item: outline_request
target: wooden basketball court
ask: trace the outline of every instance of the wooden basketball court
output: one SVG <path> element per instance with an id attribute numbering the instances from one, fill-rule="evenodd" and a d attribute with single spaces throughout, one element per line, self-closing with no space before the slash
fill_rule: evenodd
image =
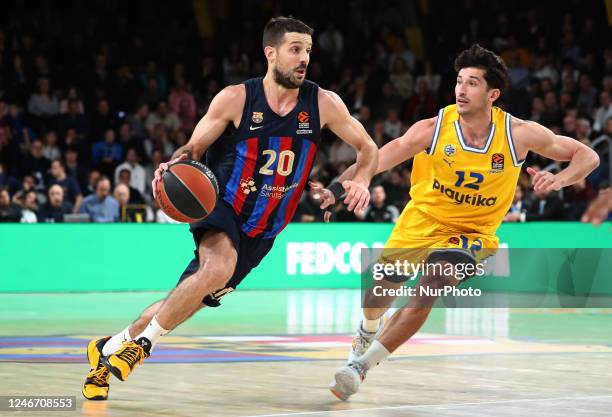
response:
<path id="1" fill-rule="evenodd" d="M 359 393 L 343 404 L 326 390 L 336 367 L 343 365 L 352 332 L 360 316 L 358 292 L 347 290 L 305 291 L 240 291 L 225 298 L 223 308 L 206 310 L 167 337 L 125 383 L 111 378 L 110 399 L 104 403 L 83 400 L 79 388 L 88 369 L 83 352 L 89 339 L 117 332 L 145 305 L 161 297 L 161 293 L 54 294 L 0 295 L 0 395 L 76 395 L 77 412 L 20 412 L 13 415 L 90 416 L 285 416 L 385 417 L 406 416 L 611 416 L 612 402 L 612 309 L 569 309 L 563 310 L 521 309 L 435 310 L 422 332 L 393 355 L 392 359 L 370 372 Z"/>

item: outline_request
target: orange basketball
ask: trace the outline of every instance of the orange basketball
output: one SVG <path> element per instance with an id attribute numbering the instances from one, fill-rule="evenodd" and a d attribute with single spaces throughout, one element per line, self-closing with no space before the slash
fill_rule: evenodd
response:
<path id="1" fill-rule="evenodd" d="M 203 164 L 192 160 L 178 161 L 171 165 L 168 170 L 164 172 L 162 179 L 157 188 L 156 199 L 161 209 L 170 217 L 181 222 L 192 223 L 207 217 L 215 207 L 219 190 L 217 180 L 211 170 Z"/>

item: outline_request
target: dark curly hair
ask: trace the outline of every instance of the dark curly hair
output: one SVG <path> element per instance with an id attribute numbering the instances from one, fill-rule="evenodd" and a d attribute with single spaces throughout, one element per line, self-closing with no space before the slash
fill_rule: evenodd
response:
<path id="1" fill-rule="evenodd" d="M 489 50 L 484 48 L 477 44 L 473 44 L 470 48 L 463 51 L 455 58 L 454 68 L 457 73 L 464 68 L 473 67 L 485 70 L 484 77 L 489 87 L 501 90 L 502 92 L 508 87 L 508 71 L 506 66 L 501 57 Z"/>
<path id="2" fill-rule="evenodd" d="M 262 43 L 263 49 L 267 46 L 277 47 L 281 42 L 285 33 L 292 32 L 301 33 L 311 35 L 315 31 L 303 22 L 290 16 L 289 17 L 279 16 L 280 17 L 271 18 L 266 25 L 264 29 Z"/>

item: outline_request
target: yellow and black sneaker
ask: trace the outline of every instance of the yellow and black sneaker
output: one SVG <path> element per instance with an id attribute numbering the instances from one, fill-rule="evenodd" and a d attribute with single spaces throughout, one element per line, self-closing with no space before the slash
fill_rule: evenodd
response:
<path id="1" fill-rule="evenodd" d="M 108 398 L 110 374 L 107 368 L 102 363 L 102 349 L 104 345 L 110 338 L 110 336 L 107 337 L 90 341 L 87 348 L 87 355 L 91 368 L 82 387 L 82 393 L 85 398 L 89 400 L 105 400 Z"/>
<path id="2" fill-rule="evenodd" d="M 150 356 L 151 343 L 146 337 L 142 337 L 137 340 L 124 342 L 121 348 L 115 353 L 103 358 L 102 361 L 103 365 L 116 377 L 122 381 L 125 381 L 136 365 L 142 363 L 144 359 Z"/>

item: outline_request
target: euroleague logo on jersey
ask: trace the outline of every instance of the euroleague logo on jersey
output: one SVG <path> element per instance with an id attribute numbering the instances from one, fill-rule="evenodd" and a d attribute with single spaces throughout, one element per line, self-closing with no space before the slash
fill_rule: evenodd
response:
<path id="1" fill-rule="evenodd" d="M 298 124 L 298 129 L 295 134 L 312 134 L 312 130 L 310 128 L 310 116 L 308 112 L 302 111 L 300 112 L 299 112 L 297 116 Z"/>
<path id="2" fill-rule="evenodd" d="M 310 120 L 310 116 L 308 112 L 305 112 L 303 111 L 298 114 L 298 121 L 301 123 L 308 123 Z"/>
<path id="3" fill-rule="evenodd" d="M 494 153 L 491 158 L 491 169 L 498 172 L 503 171 L 504 167 L 504 162 L 505 158 L 503 154 L 498 153 Z"/>

